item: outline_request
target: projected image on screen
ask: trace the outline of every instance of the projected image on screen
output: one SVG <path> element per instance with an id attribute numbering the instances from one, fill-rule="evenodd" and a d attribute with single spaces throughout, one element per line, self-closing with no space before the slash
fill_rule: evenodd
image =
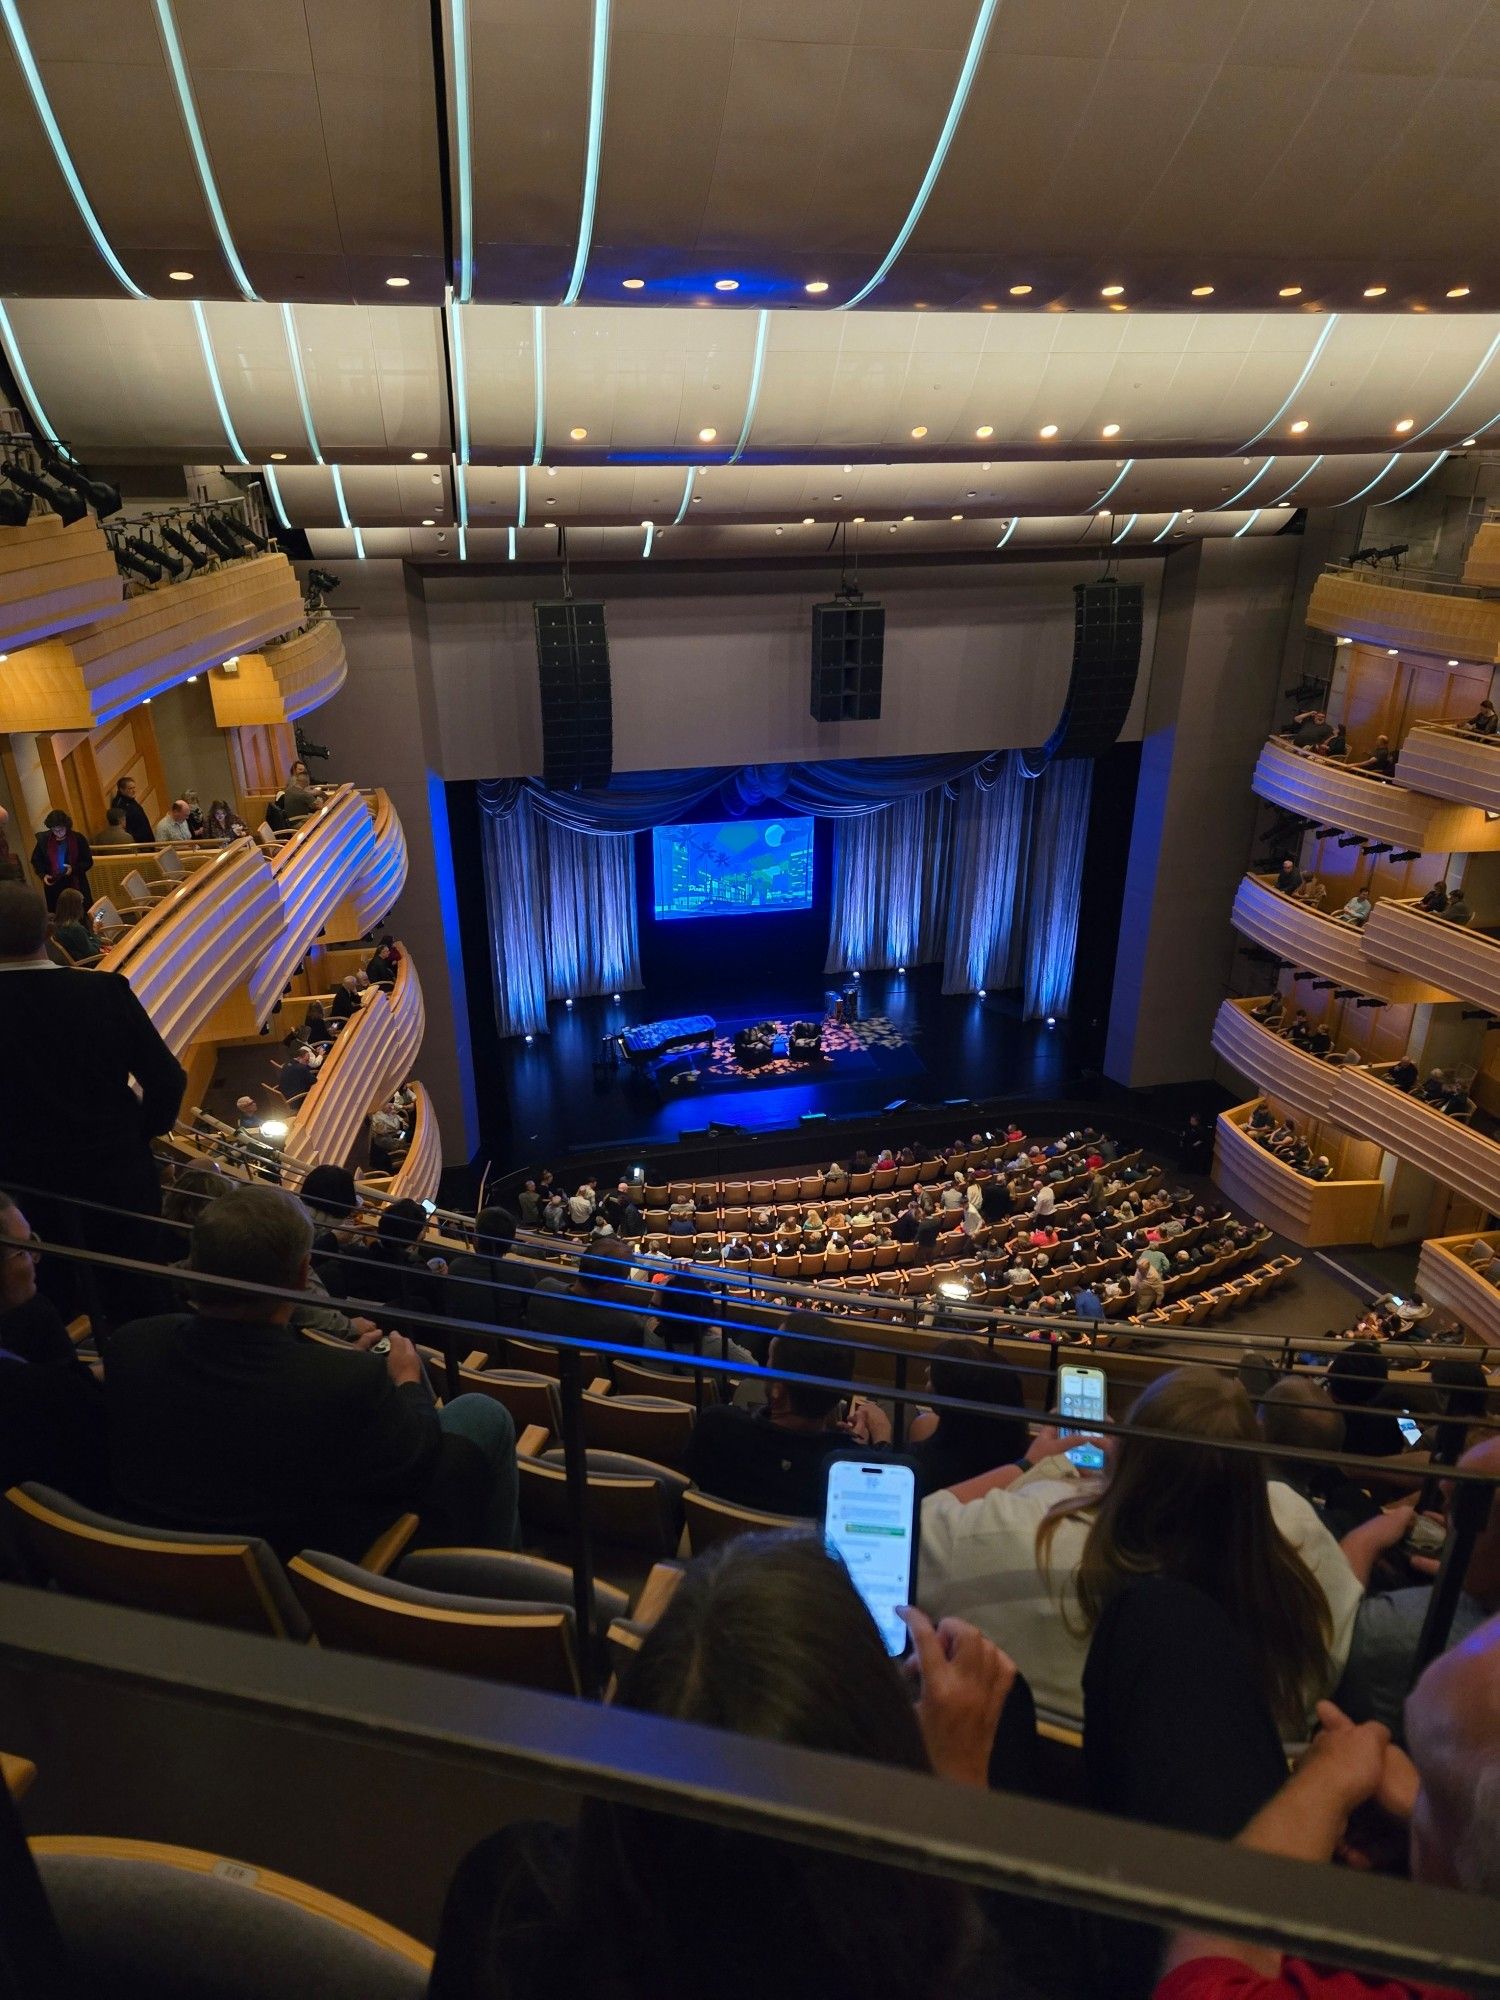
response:
<path id="1" fill-rule="evenodd" d="M 744 915 L 809 908 L 813 893 L 813 820 L 793 818 L 752 821 L 710 822 L 657 827 L 653 831 L 654 899 L 657 920 Z"/>

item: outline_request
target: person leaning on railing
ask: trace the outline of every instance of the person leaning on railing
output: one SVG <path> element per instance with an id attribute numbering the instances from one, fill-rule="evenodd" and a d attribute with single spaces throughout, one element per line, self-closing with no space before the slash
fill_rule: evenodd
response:
<path id="1" fill-rule="evenodd" d="M 1461 726 L 1476 734 L 1489 737 L 1493 737 L 1500 733 L 1500 716 L 1493 701 L 1485 697 L 1474 715 L 1466 720 Z"/>

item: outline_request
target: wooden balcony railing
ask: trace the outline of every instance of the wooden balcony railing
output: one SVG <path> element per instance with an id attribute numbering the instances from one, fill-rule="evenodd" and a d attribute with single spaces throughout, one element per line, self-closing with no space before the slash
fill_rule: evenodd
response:
<path id="1" fill-rule="evenodd" d="M 333 1045 L 286 1135 L 286 1152 L 309 1164 L 346 1163 L 359 1137 L 365 1119 L 409 1073 L 421 1040 L 424 1018 L 421 988 L 409 957 L 404 955 L 395 985 L 389 993 L 374 987 Z"/>
<path id="2" fill-rule="evenodd" d="M 1382 1182 L 1371 1180 L 1309 1180 L 1255 1142 L 1245 1127 L 1254 1103 L 1247 1103 L 1221 1114 L 1216 1125 L 1214 1179 L 1226 1197 L 1279 1233 L 1304 1246 L 1373 1241 L 1385 1196 Z"/>
<path id="3" fill-rule="evenodd" d="M 252 651 L 240 652 L 233 669 L 218 668 L 208 676 L 216 724 L 220 727 L 287 724 L 314 710 L 340 689 L 347 675 L 346 652 L 337 619 L 323 611 L 303 629 Z"/>
<path id="4" fill-rule="evenodd" d="M 352 890 L 374 847 L 375 825 L 363 797 L 351 786 L 342 786 L 275 851 L 271 864 L 282 906 L 284 927 L 273 948 L 265 954 L 250 980 L 250 997 L 257 1024 L 265 1021 L 300 960 Z M 343 935 L 359 935 L 352 916 L 338 927 Z"/>
<path id="5" fill-rule="evenodd" d="M 1307 607 L 1307 622 L 1313 629 L 1387 646 L 1493 664 L 1500 663 L 1500 600 L 1481 597 L 1478 592 L 1437 579 L 1407 573 L 1401 576 L 1339 567 L 1326 570 L 1315 582 Z"/>
<path id="6" fill-rule="evenodd" d="M 1340 985 L 1399 1004 L 1439 1003 L 1453 996 L 1432 980 L 1382 966 L 1364 951 L 1362 931 L 1279 892 L 1268 878 L 1250 875 L 1243 879 L 1233 905 L 1232 922 L 1238 931 L 1297 966 L 1330 976 Z"/>
<path id="7" fill-rule="evenodd" d="M 408 854 L 402 822 L 388 795 L 382 789 L 367 795 L 374 823 L 374 845 L 351 888 L 350 899 L 356 929 L 361 935 L 373 929 L 389 914 L 405 885 L 408 869 Z"/>
<path id="8" fill-rule="evenodd" d="M 1384 967 L 1440 983 L 1451 996 L 1500 1012 L 1500 940 L 1468 925 L 1459 925 L 1419 908 L 1417 901 L 1384 899 L 1375 904 L 1361 937 L 1366 956 Z"/>
<path id="9" fill-rule="evenodd" d="M 1476 1239 L 1473 1235 L 1441 1239 L 1428 1239 L 1421 1247 L 1417 1275 L 1417 1288 L 1422 1299 L 1453 1316 L 1487 1346 L 1500 1347 L 1500 1290 L 1476 1270 L 1464 1253 Z M 1487 1232 L 1481 1238 L 1492 1250 L 1500 1251 L 1500 1232 Z"/>
<path id="10" fill-rule="evenodd" d="M 1478 1204 L 1486 1213 L 1500 1212 L 1500 1144 L 1463 1120 L 1447 1116 L 1428 1104 L 1393 1087 L 1369 1068 L 1346 1068 L 1338 1071 L 1329 1116 L 1340 1128 L 1370 1140 Z"/>
<path id="11" fill-rule="evenodd" d="M 440 1133 L 430 1097 L 419 1082 L 412 1087 L 415 1100 L 412 1116 L 412 1134 L 406 1156 L 384 1191 L 393 1199 L 431 1200 L 437 1197 L 442 1165 Z"/>
<path id="12" fill-rule="evenodd" d="M 0 528 L 0 651 L 15 653 L 48 638 L 111 617 L 124 603 L 122 579 L 103 530 L 91 514 L 67 526 L 54 514 L 37 514 L 21 526 Z M 29 730 L 53 725 L 11 719 L 9 673 L 0 689 L 0 730 Z"/>
<path id="13" fill-rule="evenodd" d="M 1211 1037 L 1213 1049 L 1233 1069 L 1289 1113 L 1308 1121 L 1327 1118 L 1338 1066 L 1303 1051 L 1254 1018 L 1250 1010 L 1258 1001 L 1225 999 L 1218 1012 Z"/>
<path id="14" fill-rule="evenodd" d="M 1251 784 L 1258 796 L 1293 813 L 1423 853 L 1465 853 L 1500 850 L 1500 821 L 1490 821 L 1479 808 L 1438 797 L 1272 738 L 1262 749 Z"/>
<path id="15" fill-rule="evenodd" d="M 1485 737 L 1455 724 L 1425 721 L 1412 726 L 1403 741 L 1397 758 L 1396 777 L 1403 785 L 1447 799 L 1463 801 L 1487 813 L 1500 814 L 1500 739 Z"/>

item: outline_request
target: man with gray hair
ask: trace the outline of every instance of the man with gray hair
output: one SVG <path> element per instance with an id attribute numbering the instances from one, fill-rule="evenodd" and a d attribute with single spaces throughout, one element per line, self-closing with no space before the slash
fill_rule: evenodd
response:
<path id="1" fill-rule="evenodd" d="M 123 1516 L 141 1524 L 262 1536 L 284 1558 L 307 1547 L 356 1558 L 394 1516 L 409 1510 L 422 1516 L 424 1537 L 503 1548 L 516 1546 L 517 1486 L 514 1426 L 505 1406 L 483 1395 L 461 1395 L 436 1412 L 422 1383 L 421 1361 L 410 1339 L 391 1331 L 387 1353 L 338 1350 L 300 1340 L 289 1325 L 296 1301 L 213 1281 L 193 1286 L 193 1276 L 301 1294 L 308 1278 L 314 1228 L 300 1202 L 283 1190 L 256 1183 L 205 1205 L 194 1226 L 187 1270 L 196 1311 L 140 1320 L 120 1329 L 110 1344 L 105 1397 L 111 1479 Z M 355 1345 L 365 1351 L 381 1339 L 373 1327 Z"/>

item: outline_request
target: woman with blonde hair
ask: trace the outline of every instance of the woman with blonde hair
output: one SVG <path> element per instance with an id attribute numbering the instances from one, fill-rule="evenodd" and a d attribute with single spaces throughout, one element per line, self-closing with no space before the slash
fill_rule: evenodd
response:
<path id="1" fill-rule="evenodd" d="M 1006 1648 L 1033 1686 L 1039 1707 L 1074 1719 L 1082 1714 L 1082 1672 L 1093 1630 L 1114 1593 L 1140 1577 L 1163 1576 L 1193 1585 L 1221 1606 L 1243 1641 L 1282 1732 L 1297 1737 L 1314 1702 L 1334 1688 L 1346 1658 L 1363 1586 L 1355 1567 L 1306 1500 L 1278 1479 L 1267 1482 L 1264 1457 L 1248 1449 L 1262 1440 L 1249 1397 L 1237 1379 L 1205 1368 L 1183 1368 L 1153 1382 L 1133 1405 L 1129 1420 L 1149 1433 L 1110 1440 L 1104 1473 L 1081 1479 L 1056 1440 L 1035 1440 L 1020 1465 L 931 1497 L 923 1505 L 921 1563 L 924 1599 L 937 1615 L 961 1613 Z"/>

